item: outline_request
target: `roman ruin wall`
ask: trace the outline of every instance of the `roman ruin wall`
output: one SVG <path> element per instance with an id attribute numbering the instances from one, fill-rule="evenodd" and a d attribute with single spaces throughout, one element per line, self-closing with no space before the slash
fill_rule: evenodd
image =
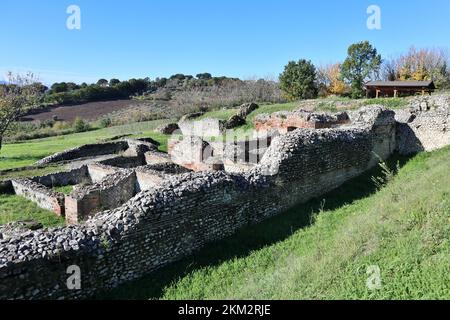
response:
<path id="1" fill-rule="evenodd" d="M 433 110 L 406 110 L 397 112 L 396 118 L 397 120 L 397 150 L 402 154 L 409 155 L 424 151 L 432 151 L 441 148 L 450 144 L 450 109 L 444 108 Z"/>
<path id="2" fill-rule="evenodd" d="M 191 172 L 166 176 L 164 180 L 152 185 L 146 182 L 150 189 L 140 192 L 122 206 L 99 213 L 80 225 L 46 230 L 31 231 L 10 237 L 6 231 L 0 241 L 0 298 L 85 298 L 146 274 L 190 254 L 212 241 L 221 239 L 234 233 L 242 227 L 262 221 L 291 207 L 332 190 L 348 180 L 360 174 L 377 163 L 372 151 L 388 156 L 395 146 L 395 126 L 394 113 L 379 107 L 371 107 L 360 111 L 366 121 L 343 128 L 315 130 L 298 130 L 276 137 L 259 163 L 244 174 L 233 174 L 223 171 Z M 82 286 L 80 290 L 69 290 L 66 285 L 67 269 L 72 264 L 81 268 Z"/>
<path id="3" fill-rule="evenodd" d="M 297 111 L 290 112 L 284 111 L 271 114 L 262 114 L 255 117 L 254 122 L 255 129 L 259 132 L 267 132 L 276 129 L 281 133 L 285 133 L 300 128 L 322 129 L 335 127 L 351 123 L 347 113 L 343 112 L 337 114 L 331 115 L 323 113 L 315 113 L 303 110 L 295 110 Z"/>
<path id="4" fill-rule="evenodd" d="M 17 180 L 12 180 L 12 184 L 15 194 L 31 200 L 36 203 L 39 207 L 54 212 L 57 216 L 62 216 L 65 214 L 64 199 L 64 195 L 47 188 L 44 185 L 37 183 L 30 179 L 19 179 Z"/>
<path id="5" fill-rule="evenodd" d="M 188 136 L 169 144 L 170 158 L 147 145 L 129 147 L 120 157 L 128 158 L 130 165 L 123 166 L 120 158 L 117 163 L 95 163 L 84 166 L 71 173 L 35 178 L 28 180 L 48 187 L 64 181 L 78 183 L 83 179 L 91 180 L 87 185 L 78 187 L 65 199 L 66 220 L 69 211 L 69 222 L 79 224 L 58 228 L 19 232 L 10 225 L 0 227 L 0 299 L 37 299 L 86 298 L 140 277 L 191 254 L 208 243 L 231 235 L 241 228 L 265 220 L 298 204 L 323 195 L 378 164 L 381 159 L 387 159 L 396 149 L 406 154 L 413 151 L 408 145 L 412 138 L 419 140 L 425 150 L 447 144 L 448 109 L 410 110 L 408 114 L 396 113 L 379 106 L 368 106 L 350 114 L 343 123 L 339 124 L 336 115 L 322 118 L 330 128 L 302 128 L 273 135 L 262 151 L 252 147 L 249 141 L 236 143 L 209 143 L 198 137 Z M 81 290 L 70 290 L 67 286 L 67 267 L 76 265 L 81 270 Z M 260 152 L 253 163 L 239 163 L 234 156 L 250 157 L 253 152 Z M 77 210 L 72 218 L 70 198 Z M 133 163 L 132 157 L 143 160 L 144 166 L 138 161 Z M 279 132 L 280 125 L 275 123 L 275 129 Z M 430 138 L 439 132 L 437 140 Z M 406 135 L 403 125 L 410 129 Z M 203 162 L 204 168 L 196 167 Z"/>

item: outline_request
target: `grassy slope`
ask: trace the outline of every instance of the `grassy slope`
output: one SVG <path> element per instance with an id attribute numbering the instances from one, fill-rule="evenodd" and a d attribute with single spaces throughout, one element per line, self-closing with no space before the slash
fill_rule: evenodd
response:
<path id="1" fill-rule="evenodd" d="M 325 196 L 325 202 L 319 199 L 298 207 L 259 225 L 247 228 L 231 238 L 210 245 L 197 254 L 138 281 L 123 286 L 102 297 L 115 298 L 211 299 L 233 298 L 248 299 L 450 299 L 450 179 L 448 174 L 450 167 L 450 147 L 433 153 L 419 155 L 408 162 L 394 179 L 381 191 L 375 192 L 370 176 L 380 174 L 377 169 L 346 184 L 339 189 Z M 371 291 L 366 287 L 367 267 L 373 265 L 380 266 L 383 287 L 379 290 Z"/>
<path id="2" fill-rule="evenodd" d="M 15 168 L 31 165 L 42 158 L 63 150 L 90 143 L 94 143 L 120 135 L 131 134 L 136 137 L 149 136 L 160 142 L 162 151 L 166 148 L 167 138 L 163 135 L 153 132 L 154 129 L 164 121 L 151 121 L 97 130 L 88 132 L 72 134 L 61 136 L 33 140 L 23 143 L 9 144 L 5 144 L 0 152 L 0 170 Z"/>
<path id="3" fill-rule="evenodd" d="M 41 223 L 46 227 L 51 227 L 60 225 L 64 225 L 65 222 L 63 218 L 57 217 L 54 213 L 40 208 L 34 203 L 20 196 L 0 194 L 0 225 L 2 225 L 14 221 L 31 219 Z"/>

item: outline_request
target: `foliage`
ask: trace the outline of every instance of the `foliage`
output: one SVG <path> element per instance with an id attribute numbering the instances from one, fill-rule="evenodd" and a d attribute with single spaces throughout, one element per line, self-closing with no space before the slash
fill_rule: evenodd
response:
<path id="1" fill-rule="evenodd" d="M 314 65 L 309 61 L 302 59 L 297 62 L 291 60 L 285 67 L 284 72 L 279 76 L 280 87 L 287 99 L 292 101 L 302 99 L 311 99 L 317 97 L 318 91 L 316 84 L 316 70 Z"/>
<path id="2" fill-rule="evenodd" d="M 330 95 L 339 95 L 343 96 L 349 91 L 348 87 L 343 80 L 341 71 L 342 65 L 338 63 L 328 65 L 319 67 L 317 74 L 319 90 L 320 94 L 322 97 Z"/>
<path id="3" fill-rule="evenodd" d="M 102 128 L 106 128 L 112 125 L 112 121 L 111 118 L 107 117 L 103 117 L 100 121 L 100 127 Z"/>
<path id="4" fill-rule="evenodd" d="M 36 86 L 36 82 L 34 75 L 30 73 L 23 75 L 15 75 L 9 72 L 8 77 L 8 84 L 0 85 L 0 151 L 2 147 L 2 143 L 5 133 L 13 122 L 30 110 L 34 108 L 38 100 L 38 86 Z"/>
<path id="5" fill-rule="evenodd" d="M 382 62 L 381 57 L 377 52 L 377 50 L 367 41 L 362 42 L 351 45 L 348 50 L 348 56 L 344 62 L 341 70 L 343 78 L 351 84 L 352 94 L 352 98 L 359 98 L 363 96 L 363 87 L 366 81 L 373 79 L 378 78 L 380 67 Z"/>
<path id="6" fill-rule="evenodd" d="M 383 76 L 385 80 L 391 80 L 389 81 L 400 80 L 404 81 L 411 80 L 419 81 L 426 80 L 433 80 L 438 89 L 445 89 L 450 87 L 450 68 L 449 57 L 446 51 L 442 49 L 430 49 L 428 48 L 418 49 L 411 47 L 407 53 L 396 58 L 389 59 L 383 63 Z"/>
<path id="7" fill-rule="evenodd" d="M 89 130 L 89 123 L 85 122 L 82 118 L 78 117 L 74 120 L 73 126 L 76 133 L 77 132 L 84 132 Z"/>

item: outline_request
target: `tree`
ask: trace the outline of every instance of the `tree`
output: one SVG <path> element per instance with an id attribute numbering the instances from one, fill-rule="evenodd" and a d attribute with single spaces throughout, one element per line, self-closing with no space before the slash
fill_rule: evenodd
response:
<path id="1" fill-rule="evenodd" d="M 346 83 L 342 80 L 341 70 L 342 64 L 338 63 L 328 65 L 319 67 L 317 73 L 317 79 L 318 85 L 322 95 L 326 96 L 330 94 L 335 95 L 344 95 L 348 90 Z"/>
<path id="2" fill-rule="evenodd" d="M 38 82 L 31 84 L 31 86 L 35 87 L 31 89 L 36 91 L 35 92 L 39 93 L 40 94 L 44 94 L 49 88 L 41 83 L 42 82 Z"/>
<path id="3" fill-rule="evenodd" d="M 35 78 L 33 74 L 29 73 L 23 76 L 21 75 L 15 75 L 10 72 L 7 77 L 8 84 L 0 85 L 0 151 L 1 149 L 4 136 L 10 125 L 19 118 L 34 107 L 38 97 L 38 93 Z"/>
<path id="4" fill-rule="evenodd" d="M 395 81 L 399 79 L 400 79 L 400 75 L 397 63 L 397 60 L 390 58 L 392 59 L 386 60 L 384 61 L 381 69 L 382 75 L 383 80 L 388 81 Z"/>
<path id="5" fill-rule="evenodd" d="M 201 74 L 197 74 L 196 77 L 201 80 L 207 80 L 212 79 L 212 75 L 209 73 L 199 73 Z"/>
<path id="6" fill-rule="evenodd" d="M 285 67 L 284 72 L 279 76 L 280 83 L 280 87 L 283 93 L 288 100 L 309 99 L 317 97 L 318 91 L 316 84 L 316 69 L 313 64 L 309 61 L 302 59 L 297 62 L 291 60 Z"/>
<path id="7" fill-rule="evenodd" d="M 351 45 L 348 49 L 348 56 L 342 66 L 342 75 L 344 79 L 351 83 L 352 93 L 352 97 L 359 98 L 363 96 L 363 88 L 366 81 L 379 78 L 380 67 L 382 62 L 381 55 L 377 54 L 377 50 L 367 41 L 362 42 Z"/>
<path id="8" fill-rule="evenodd" d="M 52 92 L 55 93 L 67 92 L 68 91 L 68 87 L 67 83 L 63 82 L 59 83 L 54 83 L 51 87 Z"/>
<path id="9" fill-rule="evenodd" d="M 109 83 L 110 86 L 114 86 L 120 83 L 120 80 L 114 78 L 110 80 Z"/>
<path id="10" fill-rule="evenodd" d="M 402 55 L 383 64 L 384 77 L 386 78 L 386 70 L 389 70 L 388 75 L 390 80 L 403 80 L 401 81 L 414 80 L 420 81 L 423 80 L 433 80 L 438 88 L 441 89 L 447 88 L 450 84 L 449 66 L 449 57 L 446 50 L 433 48 L 434 49 L 426 49 L 428 48 L 418 49 L 413 47 L 404 55 Z"/>
<path id="11" fill-rule="evenodd" d="M 97 85 L 104 87 L 108 85 L 109 81 L 108 83 L 108 80 L 104 79 L 99 79 L 97 83 Z"/>

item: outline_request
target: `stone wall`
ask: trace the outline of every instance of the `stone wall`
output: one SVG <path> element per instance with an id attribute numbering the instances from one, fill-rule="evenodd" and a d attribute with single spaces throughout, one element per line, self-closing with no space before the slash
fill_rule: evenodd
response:
<path id="1" fill-rule="evenodd" d="M 74 190 L 70 195 L 65 198 L 66 223 L 71 224 L 76 224 L 86 219 L 94 214 L 103 210 L 113 209 L 123 204 L 133 197 L 136 193 L 136 175 L 134 171 L 130 170 L 120 170 L 110 175 L 105 179 L 91 185 Z"/>
<path id="2" fill-rule="evenodd" d="M 104 164 L 98 163 L 93 163 L 88 165 L 87 164 L 87 168 L 89 176 L 93 184 L 94 183 L 98 183 L 105 179 L 106 177 L 111 175 L 119 171 L 119 168 L 118 168 Z"/>
<path id="3" fill-rule="evenodd" d="M 347 114 L 343 112 L 332 115 L 329 114 L 315 113 L 303 110 L 297 110 L 292 112 L 283 111 L 270 114 L 262 114 L 255 117 L 254 122 L 255 129 L 259 132 L 267 132 L 276 129 L 281 133 L 285 133 L 300 128 L 320 129 L 331 128 L 350 123 L 350 120 Z"/>
<path id="4" fill-rule="evenodd" d="M 450 145 L 450 108 L 443 108 L 427 111 L 407 110 L 397 111 L 396 118 L 398 122 L 397 127 L 397 150 L 402 154 L 409 155 L 424 151 L 431 151 Z"/>
<path id="5" fill-rule="evenodd" d="M 394 113 L 379 107 L 371 107 L 361 111 L 361 116 L 369 121 L 348 128 L 313 130 L 297 130 L 275 138 L 259 164 L 244 174 L 231 174 L 223 172 L 202 172 L 168 176 L 162 184 L 150 190 L 141 192 L 121 207 L 100 213 L 82 225 L 43 231 L 36 231 L 11 238 L 0 236 L 0 262 L 0 299 L 11 298 L 55 299 L 60 298 L 81 298 L 90 297 L 100 290 L 111 289 L 124 282 L 135 279 L 194 252 L 210 242 L 229 236 L 244 226 L 262 221 L 291 207 L 336 188 L 349 179 L 361 174 L 375 164 L 374 150 L 383 157 L 388 157 L 387 151 L 393 149 L 392 141 L 395 137 Z M 68 276 L 66 270 L 69 265 L 78 265 L 81 269 L 82 283 L 81 290 L 68 290 L 65 284 Z"/>
<path id="6" fill-rule="evenodd" d="M 194 120 L 196 121 L 188 120 L 184 120 L 179 122 L 178 124 L 181 131 L 184 136 L 212 137 L 220 136 L 225 133 L 226 129 L 225 122 L 217 119 L 207 118 L 208 119 Z"/>
<path id="7" fill-rule="evenodd" d="M 64 161 L 97 156 L 112 154 L 116 154 L 128 149 L 128 143 L 125 141 L 118 141 L 116 142 L 105 143 L 97 144 L 91 144 L 85 145 L 61 152 L 45 158 L 36 163 L 38 165 L 42 165 Z"/>
<path id="8" fill-rule="evenodd" d="M 54 212 L 57 216 L 62 216 L 65 214 L 64 199 L 64 195 L 60 193 L 54 191 L 48 188 L 43 185 L 33 181 L 29 179 L 21 179 L 17 180 L 11 180 L 12 184 L 15 194 L 21 196 L 34 202 L 40 207 L 47 210 Z"/>
<path id="9" fill-rule="evenodd" d="M 87 166 L 81 166 L 83 167 L 66 172 L 61 172 L 53 173 L 48 175 L 31 178 L 32 180 L 49 188 L 70 185 L 76 185 L 82 183 L 88 183 L 91 181 Z"/>

